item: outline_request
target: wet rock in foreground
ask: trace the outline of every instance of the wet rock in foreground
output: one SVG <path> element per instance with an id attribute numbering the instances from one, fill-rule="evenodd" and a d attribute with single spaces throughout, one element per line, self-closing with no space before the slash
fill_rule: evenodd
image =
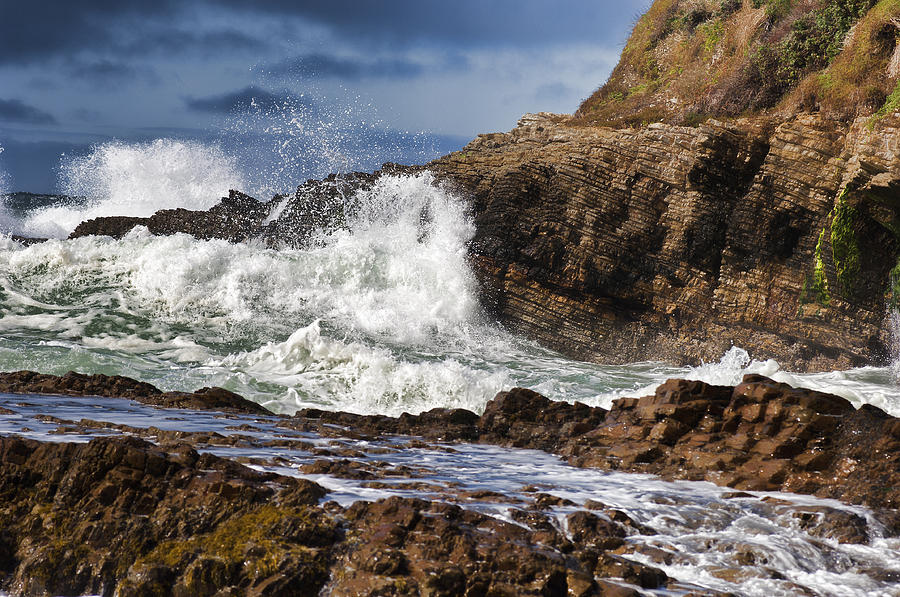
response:
<path id="1" fill-rule="evenodd" d="M 884 510 L 896 534 L 900 529 L 900 420 L 868 404 L 858 409 L 841 397 L 805 389 L 797 389 L 759 375 L 747 375 L 737 387 L 714 386 L 698 381 L 668 380 L 650 397 L 616 399 L 611 410 L 552 401 L 530 390 L 519 388 L 501 393 L 487 404 L 483 415 L 438 409 L 416 416 L 405 414 L 398 418 L 301 410 L 286 426 L 315 428 L 322 423 L 343 425 L 357 432 L 417 434 L 448 440 L 461 439 L 510 447 L 531 448 L 557 453 L 576 466 L 655 474 L 671 479 L 704 480 L 744 490 L 780 490 L 827 497 Z"/>
<path id="2" fill-rule="evenodd" d="M 202 444 L 255 442 L 249 435 L 220 438 L 201 432 L 152 431 L 156 445 L 135 437 L 98 438 L 86 443 L 48 443 L 11 437 L 0 439 L 0 590 L 23 595 L 318 595 L 323 590 L 332 595 L 638 595 L 641 589 L 683 589 L 658 568 L 629 559 L 633 553 L 663 565 L 675 555 L 627 541 L 631 533 L 654 534 L 623 514 L 598 503 L 585 504 L 586 510 L 567 512 L 564 526 L 551 518 L 572 504 L 535 486 L 526 501 L 504 501 L 513 524 L 459 506 L 469 495 L 427 485 L 433 500 L 395 497 L 341 507 L 316 483 L 252 470 L 231 460 L 195 451 Z M 705 479 L 738 489 L 726 497 L 747 500 L 746 490 L 776 489 L 812 494 L 870 506 L 894 537 L 900 532 L 897 511 L 900 464 L 900 421 L 870 406 L 858 410 L 838 396 L 794 388 L 750 374 L 736 387 L 712 386 L 698 381 L 668 380 L 651 396 L 616 400 L 611 410 L 551 401 L 521 387 L 497 395 L 480 416 L 465 410 L 441 409 L 396 418 L 307 410 L 292 418 L 273 419 L 278 426 L 316 432 L 327 438 L 371 438 L 402 433 L 444 441 L 468 441 L 542 449 L 566 456 L 572 464 L 611 470 L 654 473 L 673 479 Z M 69 375 L 60 377 L 18 372 L 0 376 L 2 391 L 147 396 L 158 405 L 165 395 L 151 386 L 123 377 Z M 810 506 L 767 498 L 773 507 L 812 537 L 844 543 L 869 543 L 871 528 L 860 515 L 822 505 Z M 307 473 L 368 480 L 373 487 L 399 475 L 415 491 L 417 471 L 359 466 L 338 439 L 324 447 L 307 446 L 316 456 Z M 740 580 L 748 574 L 778 574 L 759 564 L 763 557 L 749 545 L 740 555 L 747 568 L 723 567 L 716 576 Z M 212 390 L 187 395 L 217 394 Z"/>
<path id="3" fill-rule="evenodd" d="M 570 518 L 578 540 L 573 542 L 538 514 L 522 517 L 520 524 L 511 524 L 449 504 L 408 498 L 390 498 L 370 503 L 356 503 L 345 510 L 333 502 L 318 505 L 327 492 L 313 482 L 254 471 L 232 461 L 207 454 L 200 455 L 186 444 L 157 446 L 137 438 L 100 438 L 84 444 L 39 442 L 12 437 L 0 439 L 0 589 L 19 595 L 317 595 L 324 590 L 331 595 L 608 595 L 611 587 L 622 581 L 646 588 L 665 588 L 671 581 L 661 570 L 623 558 L 607 551 L 622 545 L 626 527 L 587 512 Z M 605 585 L 594 577 L 623 579 Z"/>
<path id="4" fill-rule="evenodd" d="M 308 481 L 255 472 L 228 460 L 196 452 L 185 444 L 165 450 L 137 438 L 102 438 L 83 444 L 54 444 L 14 438 L 0 438 L 0 509 L 3 526 L 0 536 L 0 575 L 3 589 L 23 595 L 142 594 L 211 594 L 211 584 L 259 589 L 292 570 L 302 575 L 310 588 L 324 585 L 331 546 L 339 535 L 337 522 L 315 506 L 325 490 Z M 274 563 L 282 564 L 283 570 L 276 573 Z M 289 566 L 303 558 L 303 565 Z"/>

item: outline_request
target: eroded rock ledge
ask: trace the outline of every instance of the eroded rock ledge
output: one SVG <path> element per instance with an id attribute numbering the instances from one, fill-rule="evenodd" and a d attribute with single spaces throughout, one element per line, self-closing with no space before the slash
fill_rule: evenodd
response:
<path id="1" fill-rule="evenodd" d="M 462 150 L 430 163 L 429 168 L 456 182 L 472 200 L 478 228 L 471 247 L 472 261 L 483 283 L 485 300 L 505 323 L 553 347 L 581 359 L 610 362 L 662 359 L 678 363 L 716 360 L 733 344 L 746 348 L 756 359 L 773 358 L 796 370 L 826 370 L 880 362 L 887 358 L 886 304 L 892 299 L 891 271 L 900 253 L 896 223 L 900 209 L 900 118 L 887 118 L 874 126 L 862 118 L 850 125 L 805 113 L 780 122 L 762 117 L 705 123 L 696 127 L 654 124 L 633 130 L 573 126 L 564 115 L 526 115 L 512 132 L 481 135 Z"/>
<path id="2" fill-rule="evenodd" d="M 87 375 L 71 371 L 61 376 L 42 374 L 31 371 L 0 373 L 0 393 L 21 394 L 37 394 L 79 396 L 94 396 L 131 399 L 141 403 L 169 408 L 206 409 L 256 414 L 272 414 L 267 409 L 234 393 L 219 387 L 202 388 L 193 393 L 181 392 L 163 392 L 153 385 L 122 376 L 109 376 L 101 374 Z"/>

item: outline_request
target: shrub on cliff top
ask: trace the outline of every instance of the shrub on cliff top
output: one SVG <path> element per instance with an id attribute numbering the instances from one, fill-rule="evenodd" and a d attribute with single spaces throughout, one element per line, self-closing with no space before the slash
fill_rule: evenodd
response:
<path id="1" fill-rule="evenodd" d="M 587 124 L 640 125 L 652 118 L 677 123 L 699 122 L 702 116 L 734 116 L 768 110 L 791 113 L 801 110 L 822 110 L 843 117 L 876 113 L 895 86 L 900 72 L 900 57 L 895 56 L 900 0 L 742 0 L 657 0 L 638 22 L 609 81 L 582 104 L 575 119 Z"/>

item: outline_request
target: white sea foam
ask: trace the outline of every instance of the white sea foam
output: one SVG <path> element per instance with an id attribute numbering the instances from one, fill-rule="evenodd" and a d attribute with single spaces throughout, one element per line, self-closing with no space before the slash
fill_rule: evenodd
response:
<path id="1" fill-rule="evenodd" d="M 480 409 L 499 391 L 517 385 L 531 387 L 557 400 L 577 400 L 608 407 L 614 398 L 649 394 L 668 377 L 690 377 L 717 384 L 737 384 L 745 373 L 761 373 L 792 384 L 840 394 L 858 405 L 868 402 L 900 415 L 900 394 L 888 369 L 863 368 L 847 372 L 800 375 L 783 371 L 775 361 L 753 361 L 746 351 L 734 347 L 718 362 L 689 369 L 648 362 L 612 367 L 573 362 L 513 335 L 486 319 L 477 302 L 476 282 L 466 260 L 466 245 L 474 230 L 463 204 L 425 175 L 384 177 L 372 189 L 347 198 L 347 226 L 318 233 L 306 248 L 274 250 L 255 243 L 233 244 L 217 240 L 200 241 L 185 235 L 156 237 L 139 227 L 120 241 L 95 237 L 22 246 L 7 239 L 0 246 L 0 370 L 38 367 L 51 373 L 75 369 L 131 374 L 168 389 L 190 390 L 203 385 L 223 385 L 284 413 L 310 405 L 369 413 L 417 412 L 438 406 Z"/>
<path id="2" fill-rule="evenodd" d="M 244 188 L 245 182 L 234 158 L 227 156 L 219 147 L 198 142 L 167 139 L 159 139 L 146 143 L 109 142 L 94 146 L 90 154 L 78 157 L 63 156 L 60 168 L 60 187 L 66 195 L 86 197 L 88 201 L 48 207 L 31 212 L 20 225 L 21 233 L 36 236 L 64 238 L 82 221 L 99 216 L 149 216 L 158 210 L 181 207 L 202 210 L 213 206 L 232 189 Z"/>
<path id="3" fill-rule="evenodd" d="M 307 249 L 273 250 L 253 243 L 237 245 L 215 240 L 199 241 L 184 235 L 154 237 L 139 227 L 119 242 L 102 238 L 56 241 L 0 252 L 0 272 L 5 296 L 0 331 L 21 335 L 28 330 L 46 340 L 76 341 L 87 354 L 109 353 L 143 355 L 178 364 L 192 360 L 217 374 L 218 380 L 285 411 L 314 404 L 367 412 L 418 411 L 435 406 L 454 405 L 477 409 L 510 381 L 507 375 L 478 356 L 480 350 L 503 353 L 501 333 L 483 321 L 475 295 L 475 283 L 466 261 L 465 246 L 473 230 L 462 203 L 423 176 L 383 178 L 374 189 L 352 197 L 346 229 L 323 232 Z"/>

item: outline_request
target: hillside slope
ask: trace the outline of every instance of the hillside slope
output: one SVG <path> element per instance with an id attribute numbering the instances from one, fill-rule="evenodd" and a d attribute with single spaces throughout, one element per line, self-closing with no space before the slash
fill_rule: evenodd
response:
<path id="1" fill-rule="evenodd" d="M 858 116 L 880 116 L 900 104 L 900 51 L 897 41 L 900 30 L 900 0 L 657 0 L 639 20 L 608 82 L 580 105 L 576 119 L 585 124 L 634 125 L 658 121 L 690 125 L 710 117 L 767 114 L 785 117 L 801 111 L 818 112 L 829 119 L 848 120 Z"/>

